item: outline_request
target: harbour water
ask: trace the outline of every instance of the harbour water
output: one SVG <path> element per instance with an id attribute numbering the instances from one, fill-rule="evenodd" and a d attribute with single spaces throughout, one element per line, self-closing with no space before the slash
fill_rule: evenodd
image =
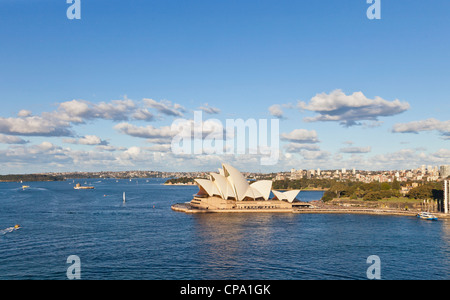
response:
<path id="1" fill-rule="evenodd" d="M 0 279 L 67 279 L 68 257 L 75 254 L 81 260 L 81 279 L 273 279 L 367 279 L 366 272 L 370 265 L 366 261 L 369 256 L 376 255 L 381 259 L 381 279 L 450 279 L 450 224 L 449 220 L 425 221 L 413 217 L 329 214 L 251 213 L 221 214 L 187 214 L 171 211 L 171 204 L 189 201 L 199 188 L 192 186 L 163 186 L 164 179 L 136 179 L 130 180 L 90 179 L 58 182 L 0 183 Z M 323 192 L 300 192 L 299 197 L 304 201 L 319 200 Z M 75 183 L 95 186 L 94 190 L 73 190 Z M 20 223 L 20 230 L 4 230 Z M 124 191 L 127 203 L 122 203 Z M 24 184 L 31 186 L 22 190 Z"/>

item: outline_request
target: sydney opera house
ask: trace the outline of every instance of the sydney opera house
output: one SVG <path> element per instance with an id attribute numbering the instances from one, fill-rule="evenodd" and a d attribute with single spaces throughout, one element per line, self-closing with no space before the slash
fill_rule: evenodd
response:
<path id="1" fill-rule="evenodd" d="M 219 173 L 210 173 L 209 179 L 194 179 L 199 188 L 199 190 L 192 200 L 188 203 L 173 205 L 172 209 L 179 211 L 190 212 L 227 212 L 274 211 L 292 211 L 296 206 L 300 206 L 305 204 L 295 199 L 300 190 L 295 190 L 283 192 L 272 190 L 272 180 L 266 180 L 257 181 L 250 184 L 240 172 L 229 164 L 222 164 L 222 168 L 219 168 Z M 270 198 L 272 191 L 273 197 Z"/>

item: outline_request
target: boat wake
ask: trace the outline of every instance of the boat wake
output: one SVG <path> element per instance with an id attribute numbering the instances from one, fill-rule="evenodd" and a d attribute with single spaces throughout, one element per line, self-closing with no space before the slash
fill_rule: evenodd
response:
<path id="1" fill-rule="evenodd" d="M 21 228 L 19 225 L 14 225 L 16 226 L 11 227 L 1 230 L 0 229 L 0 234 L 3 235 L 7 234 L 8 233 L 12 232 Z"/>

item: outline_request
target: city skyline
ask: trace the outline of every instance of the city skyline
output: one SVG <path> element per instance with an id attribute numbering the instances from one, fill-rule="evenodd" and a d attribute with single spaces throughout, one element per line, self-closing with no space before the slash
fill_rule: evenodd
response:
<path id="1" fill-rule="evenodd" d="M 207 171 L 224 161 L 242 170 L 265 173 L 287 171 L 291 169 L 403 170 L 425 165 L 439 166 L 450 164 L 450 100 L 445 88 L 450 79 L 450 43 L 448 36 L 450 2 L 441 0 L 426 4 L 422 1 L 383 1 L 381 19 L 372 21 L 365 16 L 369 5 L 363 0 L 343 3 L 327 0 L 314 3 L 303 1 L 188 1 L 119 3 L 106 1 L 81 3 L 81 19 L 67 19 L 67 1 L 44 1 L 29 3 L 6 1 L 0 2 L 0 30 L 2 67 L 0 71 L 0 88 L 2 99 L 0 118 L 0 174 L 90 171 L 120 171 L 137 169 L 168 171 Z M 192 120 L 199 110 L 205 119 L 216 119 L 224 123 L 226 119 L 279 119 L 280 153 L 277 164 L 263 167 L 258 154 L 203 154 L 177 155 L 171 152 L 171 125 L 176 119 Z"/>

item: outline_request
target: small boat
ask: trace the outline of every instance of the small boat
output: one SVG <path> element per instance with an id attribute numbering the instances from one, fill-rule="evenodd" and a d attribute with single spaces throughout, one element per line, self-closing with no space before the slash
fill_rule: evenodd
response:
<path id="1" fill-rule="evenodd" d="M 422 212 L 418 214 L 417 213 L 417 217 L 421 219 L 430 220 L 438 220 L 438 218 L 434 215 L 428 212 Z"/>
<path id="2" fill-rule="evenodd" d="M 27 188 L 31 187 L 27 185 L 23 185 L 22 188 L 24 190 Z"/>
<path id="3" fill-rule="evenodd" d="M 127 203 L 126 202 L 125 192 L 123 192 L 123 204 Z"/>
<path id="4" fill-rule="evenodd" d="M 94 189 L 94 187 L 92 186 L 81 186 L 78 182 L 74 188 L 75 189 Z"/>

